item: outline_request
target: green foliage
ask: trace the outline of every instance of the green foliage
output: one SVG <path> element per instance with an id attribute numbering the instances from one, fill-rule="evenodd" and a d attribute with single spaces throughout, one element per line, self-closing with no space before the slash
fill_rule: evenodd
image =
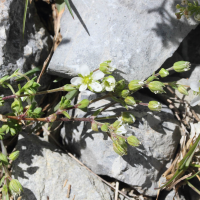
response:
<path id="1" fill-rule="evenodd" d="M 182 16 L 184 16 L 188 19 L 189 18 L 193 15 L 194 15 L 194 19 L 198 21 L 200 21 L 200 7 L 198 3 L 198 1 L 193 1 L 193 2 L 186 0 L 182 0 L 182 5 L 177 4 L 176 7 L 179 11 L 176 13 L 175 14 L 177 17 L 177 19 L 181 19 Z"/>

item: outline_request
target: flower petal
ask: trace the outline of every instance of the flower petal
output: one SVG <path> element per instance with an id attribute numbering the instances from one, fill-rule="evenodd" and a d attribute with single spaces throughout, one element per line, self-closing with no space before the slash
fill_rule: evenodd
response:
<path id="1" fill-rule="evenodd" d="M 86 76 L 90 74 L 90 70 L 88 66 L 86 65 L 82 65 L 80 68 L 80 73 L 82 76 Z"/>
<path id="2" fill-rule="evenodd" d="M 103 78 L 105 74 L 101 71 L 97 70 L 99 71 L 95 71 L 92 76 L 93 80 L 99 80 Z"/>
<path id="3" fill-rule="evenodd" d="M 71 84 L 76 85 L 76 86 L 81 84 L 83 79 L 80 77 L 75 77 L 71 79 Z"/>
<path id="4" fill-rule="evenodd" d="M 118 134 L 123 134 L 127 133 L 127 130 L 125 126 L 123 125 L 119 127 L 116 132 Z"/>
<path id="5" fill-rule="evenodd" d="M 81 84 L 81 85 L 79 88 L 80 93 L 81 91 L 85 91 L 87 88 L 87 84 Z"/>
<path id="6" fill-rule="evenodd" d="M 200 95 L 197 96 L 192 100 L 190 104 L 192 107 L 198 105 L 196 104 L 200 103 Z"/>
<path id="7" fill-rule="evenodd" d="M 191 82 L 190 84 L 190 88 L 194 91 L 199 92 L 199 89 L 200 85 L 199 81 L 194 81 L 196 82 Z"/>
<path id="8" fill-rule="evenodd" d="M 113 77 L 109 77 L 105 80 L 111 84 L 115 84 L 115 79 Z"/>
<path id="9" fill-rule="evenodd" d="M 107 86 L 105 87 L 106 91 L 113 91 L 114 87 L 113 88 L 110 84 L 110 86 Z"/>
<path id="10" fill-rule="evenodd" d="M 96 92 L 101 92 L 103 88 L 102 87 L 100 83 L 96 82 L 92 82 L 90 85 L 91 88 Z"/>

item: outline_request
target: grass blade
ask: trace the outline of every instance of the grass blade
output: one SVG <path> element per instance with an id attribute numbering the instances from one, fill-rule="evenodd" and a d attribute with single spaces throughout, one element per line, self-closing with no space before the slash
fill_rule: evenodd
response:
<path id="1" fill-rule="evenodd" d="M 74 19 L 74 18 L 71 7 L 69 1 L 70 0 L 64 0 L 67 7 L 73 19 Z"/>
<path id="2" fill-rule="evenodd" d="M 196 192 L 200 195 L 200 191 L 196 188 L 188 181 L 186 181 L 189 187 L 190 187 Z"/>
<path id="3" fill-rule="evenodd" d="M 26 17 L 28 5 L 28 0 L 24 0 L 26 1 L 25 4 L 24 12 L 23 23 L 23 38 L 24 36 L 25 27 Z"/>

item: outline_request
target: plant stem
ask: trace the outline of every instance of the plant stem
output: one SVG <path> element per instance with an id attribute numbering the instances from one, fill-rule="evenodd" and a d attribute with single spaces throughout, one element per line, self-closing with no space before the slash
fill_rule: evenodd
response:
<path id="1" fill-rule="evenodd" d="M 95 122 L 97 120 L 103 120 L 116 118 L 121 116 L 119 115 L 114 115 L 112 116 L 103 117 L 95 118 Z"/>
<path id="2" fill-rule="evenodd" d="M 46 122 L 50 122 L 48 117 L 44 118 L 27 118 L 25 117 L 21 118 L 18 116 L 6 116 L 6 118 L 12 119 L 20 121 L 20 120 L 29 121 L 39 121 Z M 54 121 L 81 121 L 88 122 L 92 122 L 93 119 L 89 117 L 90 118 L 70 118 L 72 119 L 64 118 L 57 119 Z"/>
<path id="3" fill-rule="evenodd" d="M 19 72 L 17 72 L 17 75 L 19 75 L 27 79 L 27 81 L 30 81 L 29 77 L 24 74 L 23 74 Z M 21 78 L 21 77 L 20 76 L 20 78 Z"/>
<path id="4" fill-rule="evenodd" d="M 6 100 L 9 99 L 22 97 L 31 96 L 40 95 L 45 94 L 52 93 L 60 91 L 64 91 L 63 88 L 65 87 L 59 87 L 61 88 L 57 88 L 55 89 L 49 90 L 38 92 L 34 94 L 29 94 L 15 95 L 16 94 L 14 93 L 13 93 L 14 95 L 6 96 L 7 97 L 2 97 L 2 100 Z M 10 88 L 12 91 L 13 92 L 14 92 L 14 91 Z M 9 85 L 7 86 L 9 87 Z"/>

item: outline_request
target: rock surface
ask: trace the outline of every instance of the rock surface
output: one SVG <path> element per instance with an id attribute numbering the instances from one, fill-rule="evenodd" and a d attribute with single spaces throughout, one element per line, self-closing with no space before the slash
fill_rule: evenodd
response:
<path id="1" fill-rule="evenodd" d="M 1 35 L 0 40 L 0 77 L 5 75 L 10 74 L 14 71 L 19 68 L 21 72 L 25 72 L 36 66 L 41 65 L 48 55 L 49 49 L 51 44 L 51 40 L 49 35 L 42 25 L 38 16 L 35 6 L 33 1 L 29 6 L 27 12 L 27 16 L 25 30 L 24 38 L 23 40 L 22 33 L 23 16 L 25 3 L 23 0 L 4 0 L 0 2 L 0 31 Z"/>
<path id="2" fill-rule="evenodd" d="M 101 132 L 92 132 L 90 124 L 80 123 L 66 123 L 64 128 L 61 130 L 61 134 L 67 147 L 78 156 L 83 163 L 84 163 L 96 173 L 102 175 L 113 177 L 132 186 L 141 193 L 150 196 L 156 196 L 157 192 L 154 188 L 158 187 L 157 183 L 162 174 L 166 170 L 166 166 L 170 161 L 172 159 L 180 139 L 180 134 L 177 122 L 172 113 L 165 105 L 160 113 L 153 113 L 143 106 L 138 106 L 130 110 L 136 118 L 136 122 L 134 123 L 132 128 L 135 136 L 143 143 L 137 148 L 129 146 L 128 151 L 128 155 L 122 157 L 115 153 L 112 148 L 112 142 L 106 134 Z M 122 107 L 116 104 L 116 106 L 110 107 L 107 111 L 103 112 L 103 116 L 116 115 L 114 114 L 120 115 L 121 111 L 125 111 Z M 80 94 L 78 102 L 82 99 L 94 99 L 96 95 L 88 90 Z M 91 108 L 95 110 L 109 103 L 109 100 L 101 100 L 91 105 Z M 137 94 L 139 96 L 135 99 L 141 100 L 145 103 L 151 101 L 149 97 Z M 74 116 L 79 117 L 84 117 L 89 115 L 77 109 Z"/>
<path id="3" fill-rule="evenodd" d="M 55 199 L 62 200 L 66 200 L 66 198 L 69 183 L 71 186 L 70 199 L 73 199 L 74 195 L 76 200 L 113 200 L 113 194 L 108 186 L 104 184 L 96 177 L 69 157 L 58 150 L 52 145 L 34 135 L 23 133 L 19 136 L 19 140 L 16 148 L 20 151 L 20 155 L 18 159 L 13 162 L 13 176 L 19 180 L 22 185 L 24 189 L 22 196 L 22 200 L 48 200 L 46 199 L 55 200 Z M 62 186 L 65 182 L 67 178 L 68 181 L 65 187 Z"/>
<path id="4" fill-rule="evenodd" d="M 75 16 L 75 20 L 72 19 L 67 9 L 66 9 L 61 21 L 61 32 L 63 39 L 61 43 L 55 52 L 48 68 L 49 73 L 65 77 L 71 77 L 77 75 L 82 64 L 87 64 L 91 70 L 98 68 L 99 64 L 106 60 L 112 60 L 119 71 L 115 74 L 118 79 L 122 77 L 129 81 L 135 79 L 143 79 L 149 76 L 163 64 L 167 58 L 171 56 L 184 38 L 192 29 L 196 27 L 197 23 L 192 20 L 177 20 L 175 14 L 175 5 L 181 1 L 168 0 L 154 1 L 144 0 L 140 1 L 104 0 L 99 1 L 87 0 L 83 1 L 75 0 L 70 2 Z"/>
<path id="5" fill-rule="evenodd" d="M 0 78 L 6 75 L 11 75 L 16 69 L 20 69 L 19 72 L 24 73 L 32 69 L 32 68 L 41 66 L 46 59 L 48 55 L 52 42 L 50 36 L 41 23 L 35 7 L 34 1 L 28 6 L 26 24 L 25 29 L 24 40 L 22 32 L 24 9 L 25 4 L 24 0 L 1 0 L 0 3 Z M 5 106 L 1 108 L 1 113 L 5 114 L 5 113 L 10 111 L 9 107 L 12 101 L 6 101 Z M 41 83 L 42 85 L 41 89 L 46 88 L 47 84 L 50 80 L 50 77 L 45 75 L 43 78 Z M 5 96 L 11 94 L 9 89 L 0 88 L 0 94 Z M 14 88 L 17 87 L 17 83 L 13 84 Z"/>

